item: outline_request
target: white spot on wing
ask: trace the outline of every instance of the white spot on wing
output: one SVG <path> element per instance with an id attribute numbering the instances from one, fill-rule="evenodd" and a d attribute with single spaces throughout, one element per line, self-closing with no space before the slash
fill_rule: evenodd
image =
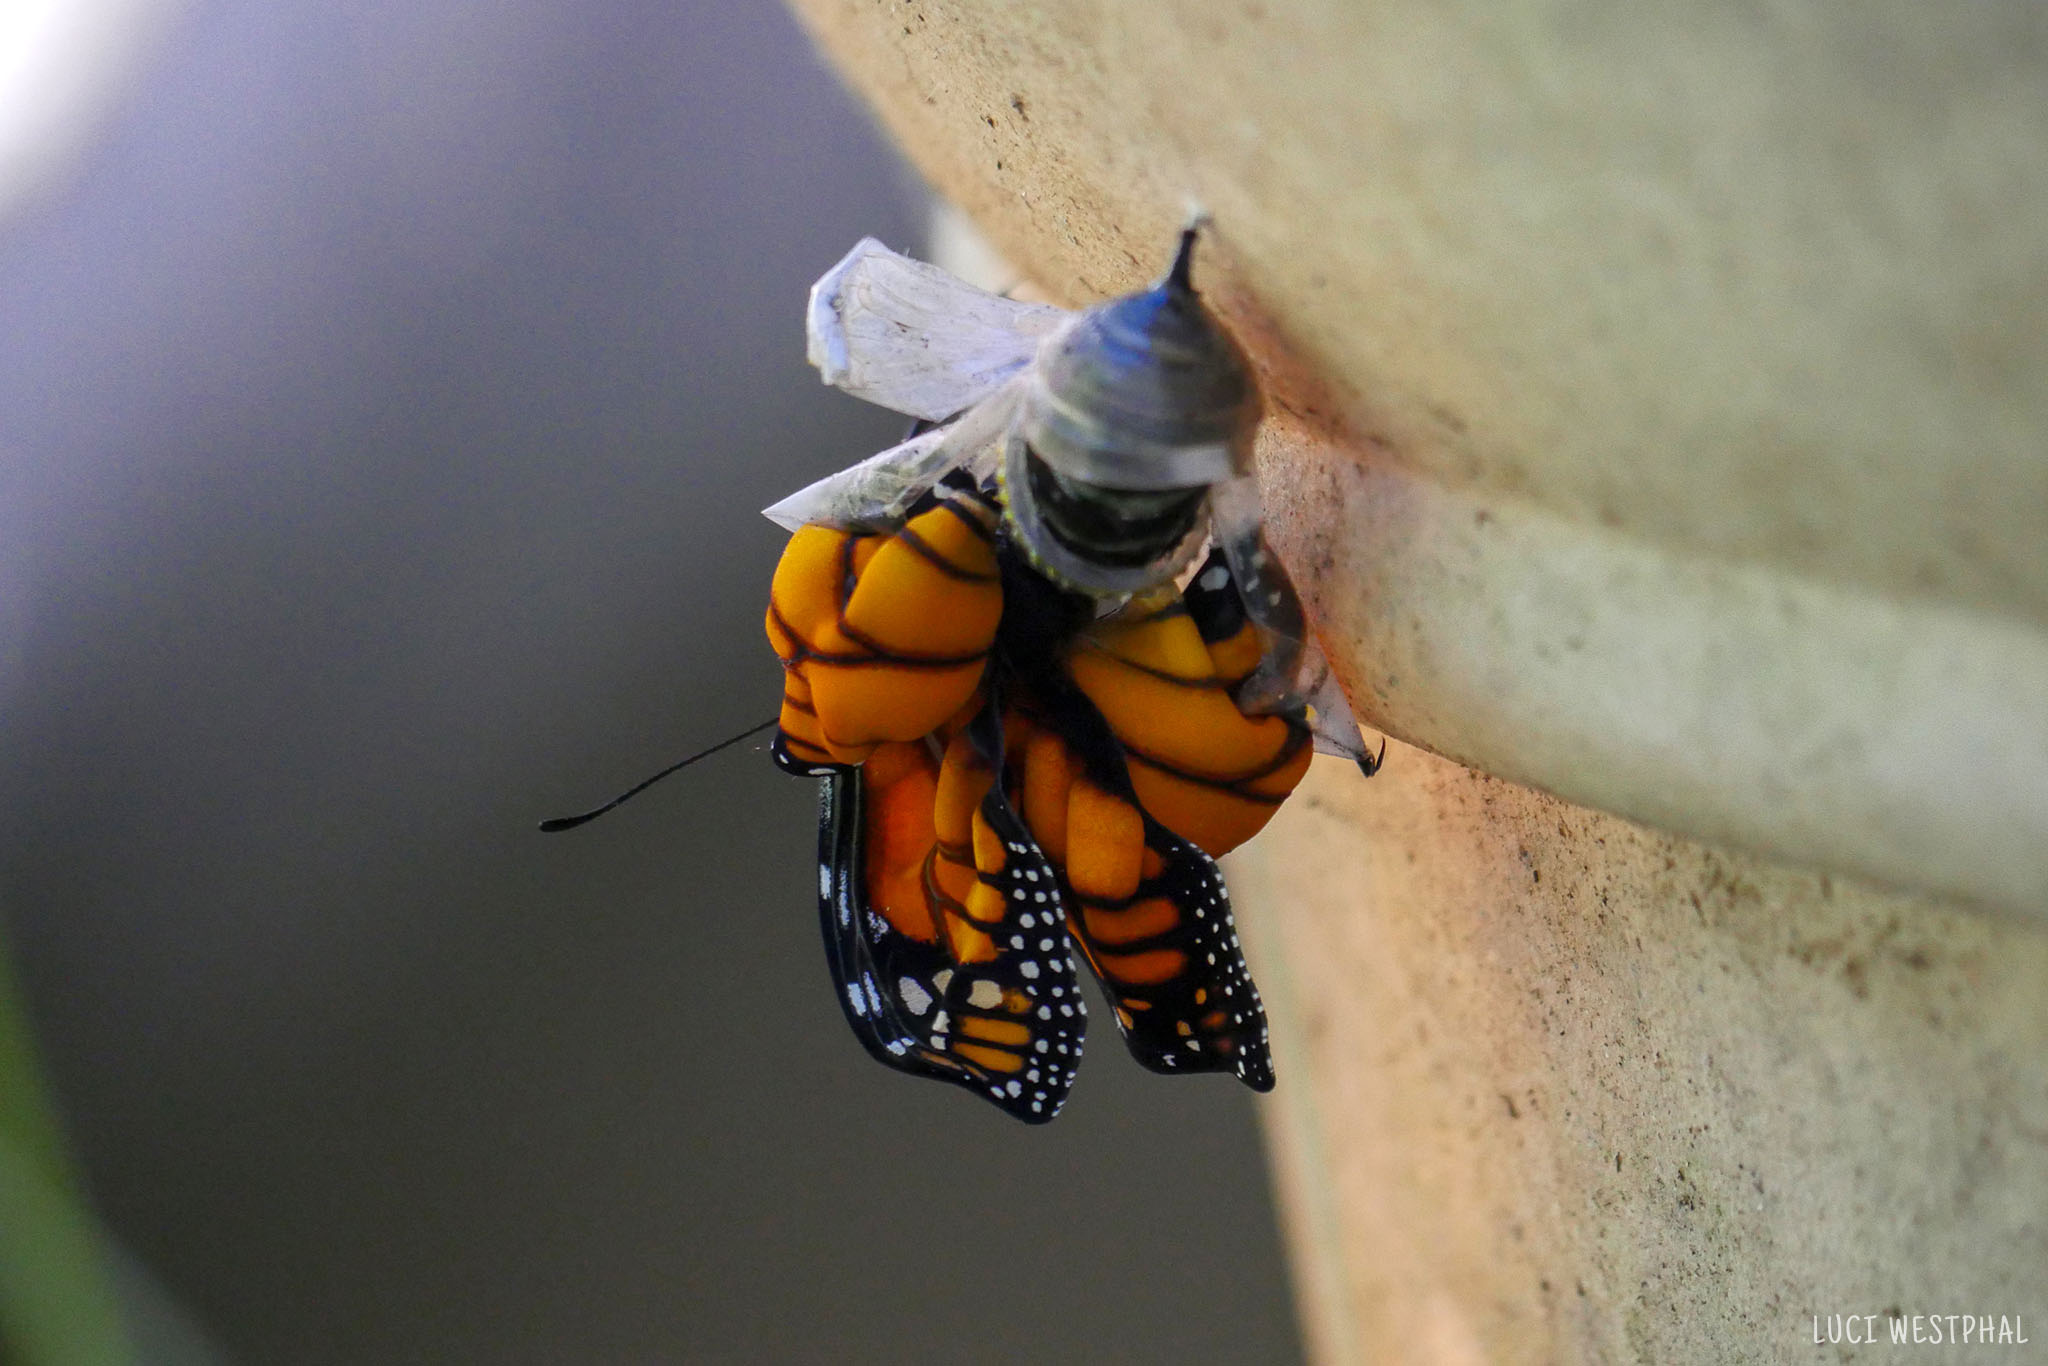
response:
<path id="1" fill-rule="evenodd" d="M 933 998 L 916 979 L 906 976 L 898 981 L 898 994 L 913 1016 L 922 1016 L 931 1007 Z"/>

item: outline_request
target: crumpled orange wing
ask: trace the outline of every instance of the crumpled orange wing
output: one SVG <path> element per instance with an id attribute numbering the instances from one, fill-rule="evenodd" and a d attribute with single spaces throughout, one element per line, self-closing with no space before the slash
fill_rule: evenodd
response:
<path id="1" fill-rule="evenodd" d="M 1169 586 L 1134 601 L 1122 611 L 1084 628 L 1068 651 L 1066 671 L 1105 719 L 1128 761 L 1129 779 L 1146 814 L 1217 858 L 1261 830 L 1304 775 L 1313 753 L 1313 738 L 1303 715 L 1249 715 L 1240 709 L 1231 690 L 1254 670 L 1260 657 L 1258 638 L 1240 609 L 1231 619 L 1228 568 L 1218 555 L 1199 573 L 1187 599 Z"/>
<path id="2" fill-rule="evenodd" d="M 995 550 L 995 512 L 991 499 L 970 490 L 945 485 L 924 501 L 904 525 L 889 534 L 867 534 L 807 525 L 792 536 L 773 579 L 765 629 L 786 673 L 776 758 L 788 770 L 803 772 L 860 763 L 881 743 L 914 741 L 938 729 L 971 698 L 982 680 L 1004 606 Z"/>

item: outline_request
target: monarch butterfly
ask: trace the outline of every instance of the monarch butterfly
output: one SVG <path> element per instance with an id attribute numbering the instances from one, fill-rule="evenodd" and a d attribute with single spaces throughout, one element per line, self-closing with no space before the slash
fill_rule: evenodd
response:
<path id="1" fill-rule="evenodd" d="M 1068 1095 L 1086 1028 L 1074 954 L 1098 977 L 1133 1056 L 1161 1073 L 1229 1071 L 1259 1092 L 1274 1085 L 1267 1028 L 1214 859 L 1261 829 L 1305 772 L 1313 747 L 1377 767 L 1307 628 L 1286 571 L 1264 541 L 1250 452 L 1260 404 L 1246 357 L 1192 287 L 1193 225 L 1155 286 L 1075 313 L 988 294 L 866 238 L 812 289 L 808 353 L 827 383 L 918 419 L 908 439 L 767 509 L 793 535 L 774 575 L 765 627 L 786 679 L 773 754 L 784 771 L 823 778 L 819 899 L 828 960 L 849 1024 L 873 1056 L 898 1070 L 964 1085 L 1028 1124 L 1052 1120 Z"/>

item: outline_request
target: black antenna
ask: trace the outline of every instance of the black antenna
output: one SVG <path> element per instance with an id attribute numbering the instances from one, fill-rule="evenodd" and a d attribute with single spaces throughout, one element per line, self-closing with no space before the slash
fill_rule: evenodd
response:
<path id="1" fill-rule="evenodd" d="M 606 803 L 594 809 L 577 815 L 548 819 L 539 823 L 539 831 L 555 834 L 581 825 L 615 808 L 666 777 L 685 767 L 752 736 L 776 724 L 779 718 L 770 719 L 675 763 L 648 778 Z"/>

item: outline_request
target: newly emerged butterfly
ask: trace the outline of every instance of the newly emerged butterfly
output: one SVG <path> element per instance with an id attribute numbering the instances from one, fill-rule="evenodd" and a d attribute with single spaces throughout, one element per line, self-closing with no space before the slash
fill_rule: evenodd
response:
<path id="1" fill-rule="evenodd" d="M 1230 1071 L 1258 1091 L 1274 1085 L 1263 1009 L 1246 967 L 1215 858 L 1257 833 L 1302 777 L 1314 748 L 1377 767 L 1311 639 L 1289 579 L 1263 538 L 1251 447 L 1260 407 L 1247 359 L 1191 286 L 1193 227 L 1157 286 L 1075 313 L 991 295 L 864 239 L 811 292 L 809 352 L 827 383 L 920 420 L 908 440 L 767 509 L 793 536 L 774 577 L 766 631 L 786 673 L 774 758 L 786 771 L 824 778 L 819 896 L 828 958 L 847 1018 L 868 1050 L 891 1067 L 967 1086 L 1027 1123 L 1051 1120 L 1068 1095 L 1086 1024 L 1074 951 L 1100 981 L 1134 1057 L 1158 1072 Z"/>

